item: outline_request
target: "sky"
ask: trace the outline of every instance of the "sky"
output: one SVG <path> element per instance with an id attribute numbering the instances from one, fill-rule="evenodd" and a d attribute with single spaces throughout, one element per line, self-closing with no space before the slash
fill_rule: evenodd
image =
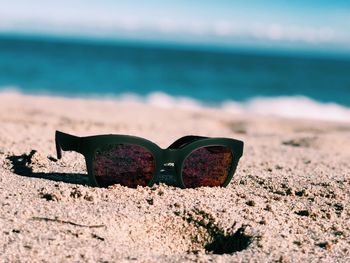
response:
<path id="1" fill-rule="evenodd" d="M 337 52 L 350 53 L 350 1 L 335 0 L 331 1 L 321 0 L 267 1 L 199 0 L 179 0 L 175 1 L 143 0 L 114 1 L 110 0 L 63 0 L 59 1 L 45 0 L 0 0 L 0 33 L 29 34 L 97 38 L 121 40 L 154 41 L 172 43 L 268 49 L 307 50 L 317 50 L 327 52 Z"/>

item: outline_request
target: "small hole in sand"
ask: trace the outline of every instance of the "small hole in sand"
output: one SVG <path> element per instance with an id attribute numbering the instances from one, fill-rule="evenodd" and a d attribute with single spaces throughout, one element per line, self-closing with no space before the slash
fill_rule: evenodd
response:
<path id="1" fill-rule="evenodd" d="M 189 213 L 185 217 L 186 221 L 195 225 L 199 229 L 205 229 L 207 234 L 206 242 L 201 244 L 207 253 L 218 254 L 230 254 L 244 250 L 248 248 L 254 238 L 245 233 L 246 226 L 244 225 L 240 226 L 237 230 L 233 231 L 233 227 L 236 225 L 236 221 L 230 230 L 225 230 L 220 227 L 216 222 L 215 218 L 211 214 L 206 212 L 202 210 L 195 209 Z"/>
<path id="2" fill-rule="evenodd" d="M 205 248 L 207 252 L 211 252 L 214 254 L 230 254 L 241 251 L 247 249 L 250 244 L 253 238 L 249 236 L 244 233 L 245 229 L 245 227 L 241 227 L 232 235 L 226 235 L 220 234 L 215 237 L 213 241 L 205 246 Z"/>

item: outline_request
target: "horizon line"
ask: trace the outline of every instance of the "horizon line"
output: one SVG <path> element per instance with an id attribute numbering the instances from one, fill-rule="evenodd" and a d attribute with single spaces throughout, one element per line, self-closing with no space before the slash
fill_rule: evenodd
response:
<path id="1" fill-rule="evenodd" d="M 350 52 L 342 50 L 330 50 L 306 48 L 292 48 L 284 46 L 254 46 L 248 43 L 237 43 L 229 45 L 224 43 L 211 43 L 188 41 L 177 41 L 152 38 L 127 37 L 95 36 L 80 34 L 81 35 L 65 34 L 61 34 L 53 33 L 49 34 L 40 32 L 23 32 L 1 31 L 0 29 L 0 41 L 5 39 L 10 40 L 14 40 L 12 39 L 27 41 L 58 42 L 76 44 L 101 45 L 112 46 L 122 46 L 152 48 L 156 48 L 172 50 L 179 50 L 197 52 L 225 53 L 266 56 L 287 57 L 313 58 L 316 59 L 350 60 Z"/>

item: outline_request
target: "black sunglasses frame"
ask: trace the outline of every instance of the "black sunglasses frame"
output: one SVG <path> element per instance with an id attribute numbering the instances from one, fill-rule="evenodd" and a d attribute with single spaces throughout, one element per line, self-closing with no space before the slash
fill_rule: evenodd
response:
<path id="1" fill-rule="evenodd" d="M 155 171 L 151 180 L 147 186 L 151 186 L 156 182 L 158 182 L 161 171 L 164 167 L 165 164 L 173 163 L 177 185 L 182 188 L 186 188 L 182 178 L 182 170 L 183 164 L 189 154 L 199 148 L 211 146 L 225 146 L 232 150 L 233 158 L 229 173 L 222 187 L 226 187 L 232 179 L 237 167 L 239 160 L 243 153 L 243 149 L 244 145 L 243 141 L 229 138 L 212 138 L 192 135 L 183 137 L 177 140 L 166 149 L 162 149 L 156 144 L 150 141 L 140 137 L 125 135 L 116 135 L 112 134 L 108 135 L 103 135 L 80 137 L 57 131 L 56 130 L 55 137 L 57 156 L 58 160 L 62 158 L 62 150 L 67 151 L 75 151 L 81 154 L 85 157 L 86 165 L 91 186 L 99 187 L 93 171 L 93 160 L 96 152 L 99 148 L 114 144 L 131 144 L 141 146 L 150 151 L 154 158 L 155 164 Z"/>

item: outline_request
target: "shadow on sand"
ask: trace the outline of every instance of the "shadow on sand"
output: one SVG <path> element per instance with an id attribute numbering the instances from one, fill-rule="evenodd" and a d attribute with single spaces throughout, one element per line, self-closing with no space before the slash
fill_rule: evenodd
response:
<path id="1" fill-rule="evenodd" d="M 33 172 L 31 165 L 33 156 L 37 151 L 33 150 L 28 154 L 24 153 L 21 155 L 16 155 L 8 156 L 6 159 L 10 161 L 12 166 L 11 169 L 15 174 L 22 176 L 36 178 L 40 178 L 54 181 L 74 184 L 89 185 L 88 177 L 86 174 L 76 173 L 71 173 L 41 172 Z M 52 157 L 51 161 L 55 161 Z"/>

